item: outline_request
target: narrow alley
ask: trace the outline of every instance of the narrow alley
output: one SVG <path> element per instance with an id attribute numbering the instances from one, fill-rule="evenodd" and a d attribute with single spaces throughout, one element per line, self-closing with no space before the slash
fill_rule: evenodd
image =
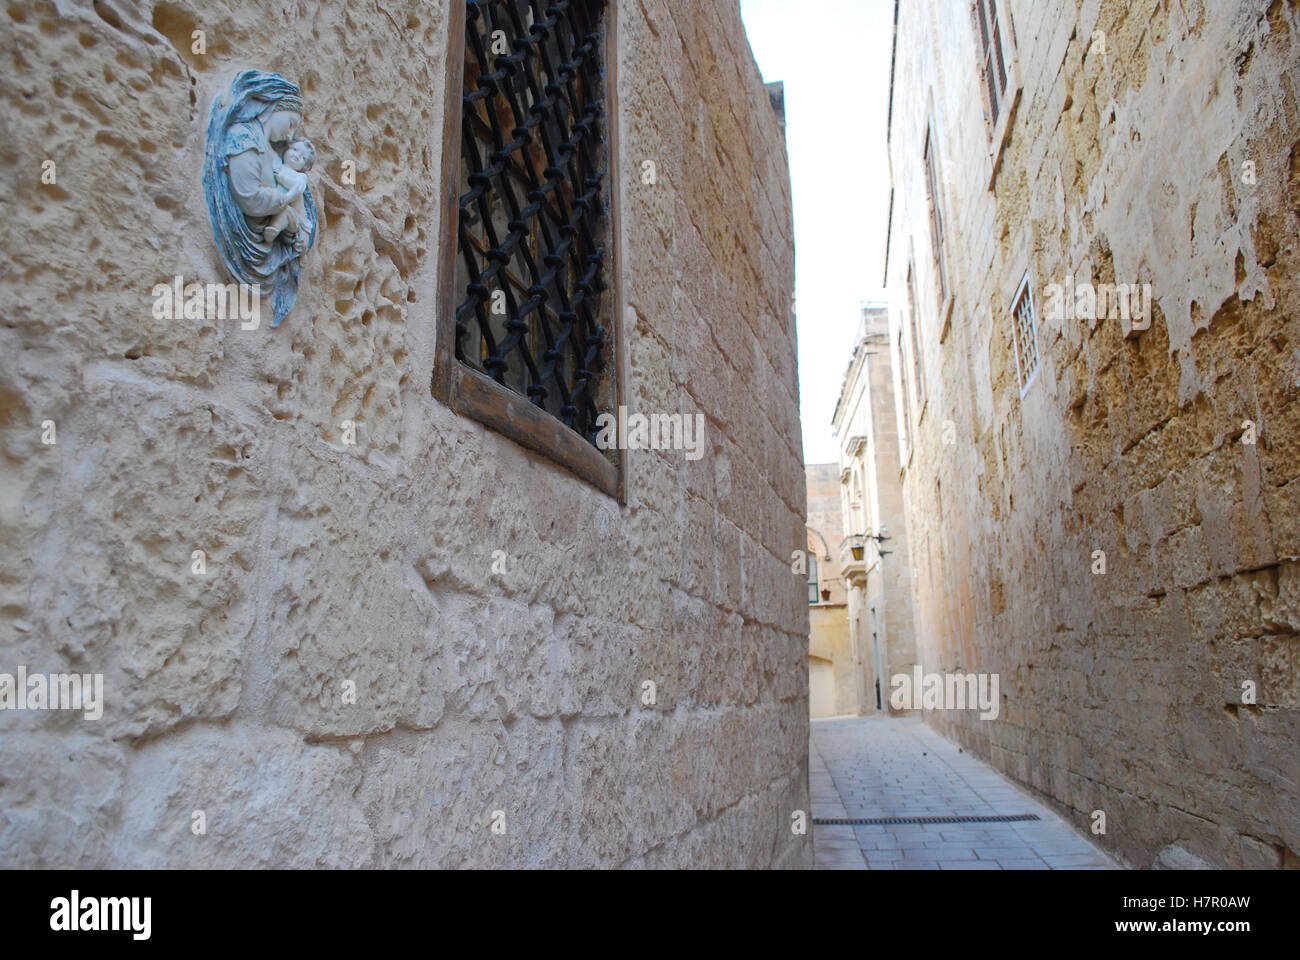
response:
<path id="1" fill-rule="evenodd" d="M 1116 865 L 1055 814 L 983 762 L 949 742 L 916 717 L 891 718 L 881 715 L 812 720 L 810 734 L 810 777 L 816 869 L 939 869 L 948 870 L 1117 869 Z M 971 818 L 971 823 L 929 822 L 939 818 Z M 847 819 L 868 821 L 860 824 L 825 823 Z"/>
<path id="2" fill-rule="evenodd" d="M 0 34 L 0 709 L 0 924 L 35 941 L 114 933 L 184 945 L 220 926 L 239 949 L 342 927 L 421 933 L 434 910 L 526 933 L 590 899 L 563 871 L 696 871 L 712 893 L 719 871 L 895 870 L 887 881 L 856 886 L 887 925 L 956 939 L 965 915 L 1027 943 L 1081 937 L 1286 931 L 1300 884 L 1300 0 L 5 0 Z M 836 876 L 746 879 L 763 899 L 845 891 Z M 410 871 L 500 871 L 456 904 Z M 619 876 L 608 918 L 629 927 L 628 895 Z M 346 902 L 347 920 L 294 907 Z M 974 882 L 929 871 L 998 870 Z"/>

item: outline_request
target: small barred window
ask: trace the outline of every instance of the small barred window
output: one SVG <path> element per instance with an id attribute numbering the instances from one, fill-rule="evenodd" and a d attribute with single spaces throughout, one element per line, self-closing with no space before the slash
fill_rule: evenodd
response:
<path id="1" fill-rule="evenodd" d="M 454 359 L 523 398 L 595 445 L 598 416 L 616 406 L 612 296 L 607 291 L 611 234 L 607 80 L 602 29 L 606 0 L 466 0 L 461 118 L 454 307 Z"/>
<path id="2" fill-rule="evenodd" d="M 1031 283 L 1027 274 L 1021 284 L 1012 309 L 1014 343 L 1016 355 L 1019 386 L 1022 398 L 1038 370 L 1039 360 L 1036 325 L 1036 312 Z"/>

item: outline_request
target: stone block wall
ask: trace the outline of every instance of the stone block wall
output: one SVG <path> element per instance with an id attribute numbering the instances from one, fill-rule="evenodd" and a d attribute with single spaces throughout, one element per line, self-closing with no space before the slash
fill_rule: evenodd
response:
<path id="1" fill-rule="evenodd" d="M 632 412 L 705 414 L 707 446 L 698 462 L 677 451 L 631 451 L 626 506 L 432 398 L 449 0 L 246 2 L 242 0 L 14 0 L 0 14 L 6 69 L 0 81 L 0 213 L 0 671 L 104 673 L 106 708 L 97 723 L 67 712 L 0 712 L 0 865 L 102 867 L 808 866 L 809 838 L 791 835 L 791 811 L 807 808 L 806 590 L 788 564 L 804 537 L 804 491 L 795 360 L 791 203 L 783 138 L 746 41 L 735 1 L 617 0 L 620 218 L 617 228 Z M 240 69 L 276 70 L 301 86 L 321 228 L 303 269 L 298 305 L 279 329 L 242 330 L 236 321 L 155 320 L 151 290 L 159 282 L 225 282 L 199 183 L 209 105 Z M 192 574 L 192 551 L 205 551 L 206 576 Z M 43 422 L 56 423 L 57 443 L 42 444 Z M 344 443 L 343 420 L 357 424 L 356 445 Z M 656 183 L 641 180 L 644 160 L 657 164 Z"/>
<path id="2" fill-rule="evenodd" d="M 908 263 L 913 262 L 926 398 L 913 413 L 914 448 L 904 456 L 920 653 L 925 669 L 999 673 L 1002 711 L 995 722 L 962 712 L 928 715 L 943 731 L 1054 802 L 1083 830 L 1103 810 L 1108 830 L 1093 838 L 1134 866 L 1148 866 L 1169 846 L 1225 867 L 1295 867 L 1300 849 L 1300 339 L 1300 246 L 1300 5 L 1294 1 L 1008 0 L 1020 89 L 1006 144 L 993 163 L 982 109 L 974 31 L 963 4 L 926 2 L 901 5 L 890 146 L 895 194 L 889 273 L 895 341 L 906 312 Z M 1046 287 L 1076 282 L 1152 284 L 1150 329 L 1116 319 L 1064 320 L 1046 316 Z M 927 124 L 935 132 L 953 299 L 950 330 L 944 329 L 932 251 L 922 151 Z M 1026 271 L 1036 292 L 1041 369 L 1021 398 L 1010 318 L 1013 298 Z"/>

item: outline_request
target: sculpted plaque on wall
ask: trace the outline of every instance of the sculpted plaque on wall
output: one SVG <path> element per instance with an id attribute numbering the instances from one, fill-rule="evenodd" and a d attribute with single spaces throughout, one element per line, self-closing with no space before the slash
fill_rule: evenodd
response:
<path id="1" fill-rule="evenodd" d="M 204 190 L 215 241 L 227 270 L 238 283 L 261 287 L 263 298 L 269 293 L 273 314 L 271 326 L 277 327 L 295 304 L 302 256 L 311 248 L 319 220 L 306 175 L 314 163 L 315 152 L 311 142 L 302 135 L 302 101 L 298 87 L 277 73 L 247 70 L 237 75 L 228 92 L 212 104 L 207 132 L 203 178 Z"/>

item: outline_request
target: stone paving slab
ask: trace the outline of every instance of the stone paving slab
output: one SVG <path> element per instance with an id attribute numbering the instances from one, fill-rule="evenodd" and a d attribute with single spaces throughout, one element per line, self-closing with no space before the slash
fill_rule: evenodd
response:
<path id="1" fill-rule="evenodd" d="M 851 826 L 834 826 L 812 827 L 813 832 L 815 869 L 867 869 L 868 865 Z M 815 749 L 810 749 L 810 786 L 812 817 L 843 818 L 847 813 L 828 770 Z"/>
<path id="2" fill-rule="evenodd" d="M 1114 862 L 1049 809 L 984 762 L 962 751 L 924 724 L 919 717 L 892 718 L 884 716 L 837 718 L 811 721 L 810 776 L 812 815 L 819 818 L 863 818 L 1037 814 L 1041 820 L 1000 823 L 812 826 L 816 869 L 1118 869 Z"/>

